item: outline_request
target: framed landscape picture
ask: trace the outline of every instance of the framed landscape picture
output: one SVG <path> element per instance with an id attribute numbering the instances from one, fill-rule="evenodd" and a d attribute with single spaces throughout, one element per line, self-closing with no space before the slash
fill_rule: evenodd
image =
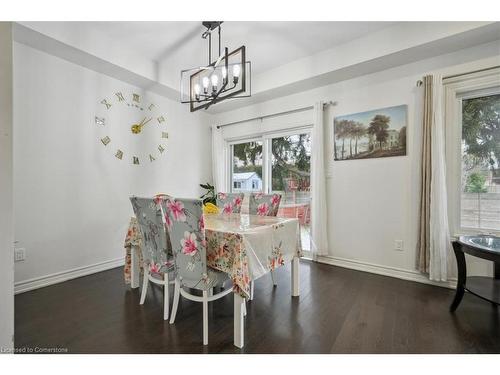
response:
<path id="1" fill-rule="evenodd" d="M 390 107 L 364 112 L 336 117 L 334 119 L 334 161 L 346 160 L 400 156 L 406 155 L 407 109 L 407 105 L 401 105 Z"/>

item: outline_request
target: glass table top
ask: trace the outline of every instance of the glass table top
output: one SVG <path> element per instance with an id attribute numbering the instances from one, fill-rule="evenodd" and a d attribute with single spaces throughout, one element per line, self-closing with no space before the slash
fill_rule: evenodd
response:
<path id="1" fill-rule="evenodd" d="M 298 219 L 294 218 L 286 218 L 267 216 L 263 216 L 243 214 L 204 214 L 205 222 L 205 228 L 209 230 L 225 230 L 231 232 L 235 231 L 239 232 L 244 231 L 249 231 L 261 228 L 272 228 L 273 225 L 286 223 L 289 222 L 298 222 Z"/>
<path id="2" fill-rule="evenodd" d="M 472 246 L 481 250 L 483 250 L 496 253 L 500 253 L 500 237 L 489 235 L 474 235 L 470 236 L 460 236 L 460 242 L 467 245 Z"/>

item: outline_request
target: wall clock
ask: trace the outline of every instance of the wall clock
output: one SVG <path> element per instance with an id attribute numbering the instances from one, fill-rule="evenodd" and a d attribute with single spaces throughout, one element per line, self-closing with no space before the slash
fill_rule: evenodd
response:
<path id="1" fill-rule="evenodd" d="M 168 136 L 166 114 L 151 100 L 136 93 L 115 92 L 114 94 L 99 100 L 94 120 L 95 125 L 98 129 L 100 144 L 114 154 L 115 159 L 129 162 L 134 165 L 141 165 L 154 162 L 165 153 Z"/>

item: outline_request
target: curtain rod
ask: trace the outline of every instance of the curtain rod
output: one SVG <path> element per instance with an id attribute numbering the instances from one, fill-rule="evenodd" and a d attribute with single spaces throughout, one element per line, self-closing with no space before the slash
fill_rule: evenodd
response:
<path id="1" fill-rule="evenodd" d="M 217 129 L 228 126 L 235 125 L 256 120 L 261 120 L 261 121 L 266 118 L 275 117 L 276 117 L 289 114 L 301 112 L 313 109 L 315 107 L 312 105 L 304 107 L 303 107 L 290 110 L 256 117 L 246 119 L 232 122 L 216 126 Z M 323 105 L 323 109 L 328 106 L 331 105 L 335 105 L 338 103 L 333 101 L 328 101 L 330 102 L 325 102 Z"/>
<path id="2" fill-rule="evenodd" d="M 500 64 L 496 66 L 490 67 L 477 70 L 468 72 L 462 73 L 446 76 L 443 77 L 443 80 L 453 78 L 462 76 L 470 74 L 478 73 L 480 72 L 487 71 L 495 69 L 500 68 Z M 422 85 L 423 83 L 423 81 L 421 80 L 417 80 L 416 85 L 417 87 Z"/>

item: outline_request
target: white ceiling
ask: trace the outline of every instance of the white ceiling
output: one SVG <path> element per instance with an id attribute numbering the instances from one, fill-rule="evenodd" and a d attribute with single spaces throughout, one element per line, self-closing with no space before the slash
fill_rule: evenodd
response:
<path id="1" fill-rule="evenodd" d="M 252 71 L 256 74 L 333 47 L 387 27 L 393 26 L 396 22 L 224 22 L 222 26 L 222 44 L 232 50 L 244 44 L 247 48 L 247 60 L 252 61 Z M 200 37 L 204 29 L 200 22 L 64 22 L 58 24 L 70 32 L 85 35 L 89 33 L 102 35 L 103 38 L 130 50 L 129 53 L 138 54 L 144 58 L 160 62 L 178 74 L 179 70 L 207 64 L 207 42 Z"/>
<path id="2" fill-rule="evenodd" d="M 210 111 L 221 112 L 287 95 L 401 65 L 491 42 L 499 42 L 500 22 L 224 22 L 223 27 L 223 44 L 231 49 L 246 44 L 248 58 L 252 63 L 252 97 L 245 100 L 229 101 L 213 107 Z M 175 100 L 179 99 L 179 79 L 181 70 L 206 64 L 207 46 L 201 35 L 204 30 L 200 22 L 15 22 L 13 33 L 14 40 L 45 52 Z M 498 44 L 490 44 L 487 50 L 490 56 L 498 56 Z"/>

